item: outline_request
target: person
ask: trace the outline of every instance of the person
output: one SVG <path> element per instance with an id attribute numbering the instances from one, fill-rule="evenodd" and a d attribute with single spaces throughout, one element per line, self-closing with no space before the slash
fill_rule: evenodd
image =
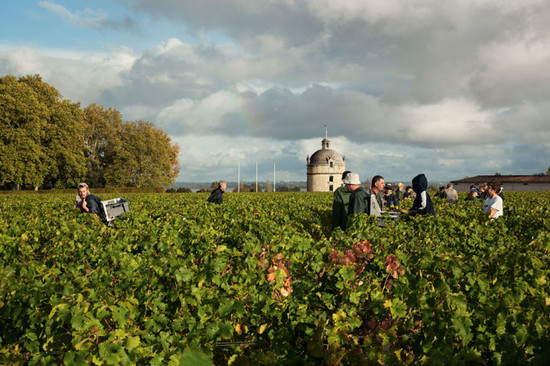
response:
<path id="1" fill-rule="evenodd" d="M 478 192 L 479 191 L 475 190 L 469 193 L 465 200 L 468 201 L 472 201 L 477 202 L 478 200 Z"/>
<path id="2" fill-rule="evenodd" d="M 458 201 L 458 195 L 457 191 L 453 188 L 453 184 L 448 182 L 447 187 L 444 193 L 444 196 L 447 203 L 456 204 Z"/>
<path id="3" fill-rule="evenodd" d="M 349 207 L 351 192 L 348 190 L 346 185 L 343 183 L 340 187 L 335 190 L 333 198 L 332 215 L 332 230 L 339 226 L 342 230 L 345 230 L 347 223 L 347 216 L 349 211 Z M 345 180 L 350 171 L 344 171 L 342 174 L 342 182 Z"/>
<path id="4" fill-rule="evenodd" d="M 483 200 L 485 200 L 488 196 L 487 187 L 487 183 L 484 183 L 479 186 L 479 190 L 478 197 Z"/>
<path id="5" fill-rule="evenodd" d="M 386 208 L 390 208 L 391 206 L 398 207 L 399 205 L 399 200 L 395 194 L 393 192 L 393 184 L 389 183 L 385 185 L 385 187 L 384 204 Z"/>
<path id="6" fill-rule="evenodd" d="M 405 187 L 403 183 L 401 182 L 400 181 L 397 185 L 397 189 L 395 193 L 396 196 L 398 200 L 399 201 L 403 200 L 405 195 Z"/>
<path id="7" fill-rule="evenodd" d="M 412 187 L 411 186 L 407 186 L 405 189 L 404 199 L 408 200 L 411 199 L 415 200 L 416 195 L 412 189 Z"/>
<path id="8" fill-rule="evenodd" d="M 428 180 L 424 174 L 419 174 L 413 178 L 412 183 L 413 184 L 412 189 L 416 193 L 416 197 L 414 201 L 411 210 L 407 213 L 412 214 L 430 214 L 435 216 L 435 211 L 430 197 L 427 193 L 428 184 Z"/>
<path id="9" fill-rule="evenodd" d="M 503 200 L 498 194 L 501 188 L 499 181 L 490 181 L 487 185 L 488 198 L 485 201 L 482 208 L 482 212 L 489 213 L 489 218 L 493 219 L 499 217 L 503 215 Z"/>
<path id="10" fill-rule="evenodd" d="M 369 197 L 367 210 L 366 212 L 370 215 L 376 216 L 380 216 L 384 209 L 383 197 L 382 197 L 385 186 L 385 181 L 383 177 L 379 175 L 377 175 L 372 178 L 371 183 L 371 187 L 368 192 Z"/>
<path id="11" fill-rule="evenodd" d="M 504 189 L 503 186 L 500 186 L 500 188 L 497 194 L 498 194 L 499 198 L 500 196 L 503 201 L 504 201 L 504 197 L 503 192 Z"/>
<path id="12" fill-rule="evenodd" d="M 349 208 L 348 215 L 352 215 L 367 212 L 367 207 L 368 197 L 367 193 L 361 185 L 360 179 L 358 174 L 354 173 L 348 173 L 343 182 L 350 193 Z"/>
<path id="13" fill-rule="evenodd" d="M 446 199 L 445 198 L 445 186 L 440 186 L 436 192 L 435 194 L 434 192 L 434 198 Z"/>
<path id="14" fill-rule="evenodd" d="M 75 203 L 78 207 L 82 213 L 88 213 L 98 215 L 100 215 L 101 211 L 100 203 L 101 199 L 97 196 L 90 194 L 89 187 L 86 183 L 82 182 L 77 186 L 78 192 L 78 196 L 80 199 L 79 203 L 76 199 Z"/>
<path id="15" fill-rule="evenodd" d="M 226 182 L 222 180 L 223 181 L 220 181 L 217 188 L 211 192 L 211 194 L 207 200 L 209 202 L 217 204 L 222 204 L 223 202 L 223 193 L 225 192 L 226 188 Z"/>

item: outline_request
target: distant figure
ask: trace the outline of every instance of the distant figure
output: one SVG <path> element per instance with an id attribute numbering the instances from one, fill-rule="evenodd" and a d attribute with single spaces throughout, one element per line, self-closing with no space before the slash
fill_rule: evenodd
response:
<path id="1" fill-rule="evenodd" d="M 401 182 L 400 181 L 397 185 L 397 189 L 395 192 L 395 194 L 398 200 L 399 201 L 403 200 L 405 195 L 405 187 L 403 183 Z"/>
<path id="2" fill-rule="evenodd" d="M 343 182 L 350 193 L 349 207 L 347 216 L 366 212 L 368 196 L 361 184 L 358 174 L 354 173 L 348 173 L 343 181 Z"/>
<path id="3" fill-rule="evenodd" d="M 416 194 L 416 197 L 413 203 L 411 210 L 409 210 L 409 214 L 430 214 L 435 216 L 435 211 L 431 199 L 427 193 L 428 183 L 426 176 L 424 174 L 420 174 L 413 178 L 412 182 L 413 186 L 412 185 L 413 190 Z"/>
<path id="4" fill-rule="evenodd" d="M 458 201 L 458 195 L 457 191 L 453 188 L 453 184 L 452 183 L 448 183 L 444 195 L 445 195 L 445 199 L 447 203 L 456 204 Z"/>
<path id="5" fill-rule="evenodd" d="M 405 189 L 404 199 L 406 200 L 415 199 L 416 195 L 412 189 L 412 187 L 411 186 L 407 186 Z"/>
<path id="6" fill-rule="evenodd" d="M 478 198 L 484 200 L 488 197 L 487 187 L 487 183 L 484 183 L 480 185 L 479 188 Z"/>
<path id="7" fill-rule="evenodd" d="M 351 192 L 350 192 L 347 187 L 344 183 L 335 190 L 333 198 L 332 215 L 332 227 L 333 231 L 336 227 L 340 227 L 343 230 L 345 230 L 347 223 L 347 217 L 349 212 L 349 208 Z M 345 181 L 348 174 L 352 172 L 349 171 L 344 171 L 342 174 L 342 182 Z"/>
<path id="8" fill-rule="evenodd" d="M 386 208 L 390 208 L 391 206 L 396 207 L 400 206 L 399 205 L 399 200 L 395 194 L 393 192 L 393 184 L 389 183 L 385 185 L 384 204 Z"/>
<path id="9" fill-rule="evenodd" d="M 81 212 L 86 213 L 94 214 L 96 215 L 100 215 L 101 211 L 100 205 L 101 199 L 97 196 L 90 194 L 89 188 L 86 183 L 80 183 L 77 188 L 78 190 L 78 197 L 80 198 L 80 202 L 75 201 L 75 205 L 77 205 Z"/>
<path id="10" fill-rule="evenodd" d="M 226 186 L 226 182 L 222 180 L 221 182 L 220 180 L 218 187 L 213 191 L 212 192 L 207 201 L 210 202 L 217 204 L 222 204 L 223 202 L 223 193 L 225 192 Z"/>
<path id="11" fill-rule="evenodd" d="M 479 191 L 475 190 L 469 193 L 465 200 L 468 201 L 472 201 L 477 202 L 479 200 L 478 196 L 478 192 Z"/>
<path id="12" fill-rule="evenodd" d="M 445 199 L 445 186 L 441 186 L 437 189 L 439 190 L 434 194 L 434 198 Z"/>
<path id="13" fill-rule="evenodd" d="M 500 186 L 500 188 L 497 194 L 498 194 L 499 198 L 500 196 L 503 201 L 504 201 L 504 197 L 503 192 L 504 189 L 503 186 Z"/>
<path id="14" fill-rule="evenodd" d="M 503 202 L 502 198 L 497 194 L 501 189 L 500 183 L 496 181 L 492 181 L 487 184 L 488 197 L 485 201 L 482 208 L 483 212 L 489 213 L 489 218 L 497 218 L 503 215 Z"/>

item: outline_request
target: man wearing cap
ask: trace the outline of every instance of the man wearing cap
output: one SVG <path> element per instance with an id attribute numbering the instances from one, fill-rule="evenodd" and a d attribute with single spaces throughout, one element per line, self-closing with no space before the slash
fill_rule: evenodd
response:
<path id="1" fill-rule="evenodd" d="M 367 207 L 368 194 L 361 185 L 360 179 L 358 174 L 354 173 L 349 173 L 343 181 L 351 195 L 350 196 L 349 211 L 349 215 L 367 212 Z"/>
<path id="2" fill-rule="evenodd" d="M 399 205 L 399 200 L 395 194 L 393 192 L 393 186 L 391 183 L 387 183 L 385 186 L 384 204 L 386 208 L 390 208 L 391 206 L 398 207 Z"/>
<path id="3" fill-rule="evenodd" d="M 91 194 L 90 193 L 88 185 L 85 183 L 80 183 L 77 188 L 78 190 L 78 197 L 80 198 L 80 202 L 78 204 L 75 200 L 75 205 L 77 205 L 81 212 L 86 213 L 94 214 L 96 215 L 100 215 L 100 206 L 99 204 L 101 200 L 100 198 Z"/>
<path id="4" fill-rule="evenodd" d="M 349 203 L 351 194 L 344 183 L 342 186 L 336 189 L 334 193 L 333 201 L 332 216 L 332 227 L 333 231 L 336 227 L 340 227 L 343 230 L 345 230 L 347 223 L 347 217 L 349 210 Z M 342 183 L 345 180 L 350 171 L 344 171 L 342 174 Z"/>

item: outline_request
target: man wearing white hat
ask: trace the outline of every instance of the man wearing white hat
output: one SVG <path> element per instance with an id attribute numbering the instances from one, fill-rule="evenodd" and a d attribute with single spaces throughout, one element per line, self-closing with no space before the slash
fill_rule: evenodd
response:
<path id="1" fill-rule="evenodd" d="M 347 188 L 349 192 L 351 192 L 349 208 L 349 215 L 360 213 L 365 213 L 367 208 L 368 198 L 368 194 L 361 185 L 360 179 L 358 174 L 354 173 L 349 173 L 343 181 Z"/>
<path id="2" fill-rule="evenodd" d="M 345 230 L 347 223 L 347 218 L 349 211 L 349 205 L 351 193 L 348 190 L 346 186 L 343 183 L 342 186 L 336 189 L 334 193 L 333 200 L 333 204 L 331 225 L 333 231 L 336 227 L 340 227 L 343 230 Z M 342 181 L 344 181 L 347 175 L 351 173 L 350 171 L 344 171 L 342 174 Z"/>

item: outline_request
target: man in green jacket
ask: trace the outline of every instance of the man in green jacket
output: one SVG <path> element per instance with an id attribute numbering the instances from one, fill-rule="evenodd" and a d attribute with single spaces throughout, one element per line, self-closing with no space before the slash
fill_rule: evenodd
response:
<path id="1" fill-rule="evenodd" d="M 347 222 L 347 218 L 349 210 L 349 202 L 351 194 L 344 183 L 340 187 L 335 190 L 334 194 L 332 210 L 332 230 L 339 226 L 342 230 L 345 230 Z M 349 171 L 344 171 L 342 174 L 342 181 L 344 181 L 349 173 L 352 173 Z"/>
<path id="2" fill-rule="evenodd" d="M 349 210 L 348 214 L 351 215 L 359 213 L 363 213 L 367 212 L 368 197 L 367 193 L 361 185 L 360 179 L 358 174 L 354 173 L 349 173 L 344 181 L 348 190 L 351 194 L 350 197 Z"/>

